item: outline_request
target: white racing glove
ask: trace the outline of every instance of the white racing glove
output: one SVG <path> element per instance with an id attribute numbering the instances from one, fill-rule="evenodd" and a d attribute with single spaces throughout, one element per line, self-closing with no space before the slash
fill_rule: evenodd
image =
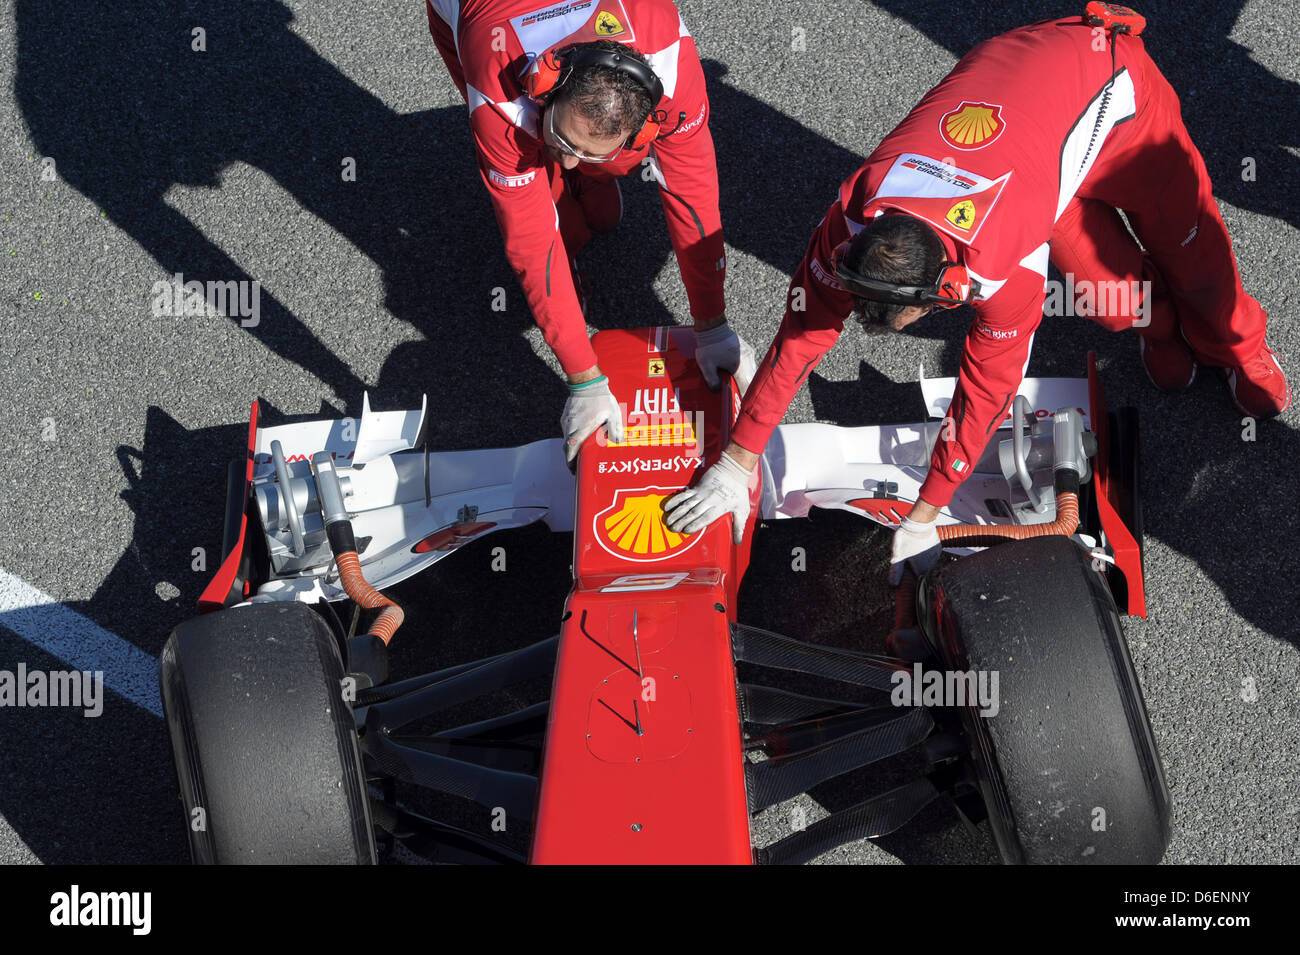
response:
<path id="1" fill-rule="evenodd" d="M 756 369 L 755 354 L 751 346 L 724 322 L 703 332 L 696 332 L 696 361 L 709 387 L 715 391 L 720 387 L 719 369 L 732 374 L 742 395 L 747 389 Z"/>
<path id="2" fill-rule="evenodd" d="M 895 532 L 892 544 L 891 563 L 888 581 L 891 586 L 898 586 L 901 582 L 905 564 L 909 565 L 918 576 L 922 576 L 936 564 L 942 554 L 942 550 L 935 522 L 923 523 L 905 517 L 903 522 Z"/>
<path id="3" fill-rule="evenodd" d="M 673 496 L 665 502 L 666 525 L 675 532 L 689 534 L 700 530 L 728 512 L 733 516 L 733 538 L 738 546 L 741 542 L 750 509 L 748 487 L 752 474 L 724 452 L 715 464 L 707 470 L 697 485 Z"/>
<path id="4" fill-rule="evenodd" d="M 620 442 L 625 438 L 622 412 L 608 386 L 608 379 L 602 375 L 590 381 L 578 384 L 569 384 L 569 395 L 562 413 L 561 422 L 562 432 L 564 436 L 566 461 L 572 467 L 582 443 L 603 424 L 610 440 Z"/>

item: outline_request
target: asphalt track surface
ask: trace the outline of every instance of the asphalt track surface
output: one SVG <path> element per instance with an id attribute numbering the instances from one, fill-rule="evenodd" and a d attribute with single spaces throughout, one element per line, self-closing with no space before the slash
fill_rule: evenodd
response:
<path id="1" fill-rule="evenodd" d="M 241 449 L 250 399 L 263 396 L 269 420 L 359 412 L 364 387 L 379 408 L 414 407 L 429 392 L 439 448 L 513 445 L 555 434 L 564 392 L 509 269 L 473 160 L 463 106 L 432 46 L 419 0 L 73 4 L 63 0 L 6 0 L 0 28 L 0 303 L 4 454 L 0 456 L 0 669 L 60 669 L 120 637 L 114 671 L 126 674 L 97 719 L 62 709 L 0 709 L 0 862 L 182 862 L 188 855 L 166 734 L 150 686 L 129 681 L 194 607 L 219 551 L 226 461 Z M 1169 862 L 1295 862 L 1300 855 L 1296 761 L 1300 738 L 1295 566 L 1300 410 L 1260 424 L 1250 442 L 1220 380 L 1205 373 L 1185 395 L 1158 394 L 1143 376 L 1133 335 L 1110 335 L 1081 318 L 1050 318 L 1038 332 L 1030 375 L 1079 375 L 1092 348 L 1113 406 L 1137 405 L 1143 418 L 1149 620 L 1128 620 L 1127 633 L 1175 800 Z M 975 41 L 1072 8 L 1072 4 L 683 0 L 681 7 L 706 59 L 729 253 L 728 318 L 762 353 L 775 332 L 788 277 L 841 180 Z M 1146 3 L 1148 47 L 1182 96 L 1186 121 L 1207 159 L 1247 287 L 1272 312 L 1270 342 L 1294 377 L 1300 369 L 1295 263 L 1300 260 L 1300 67 L 1288 2 Z M 394 667 L 407 674 L 550 636 L 566 588 L 570 539 L 536 526 L 490 540 L 509 552 L 508 573 L 488 574 L 488 548 L 475 545 L 397 590 L 419 639 L 400 640 Z M 763 529 L 740 618 L 809 640 L 877 649 L 888 627 L 887 534 L 863 522 L 824 518 Z M 786 420 L 856 425 L 917 419 L 916 367 L 953 375 L 968 314 L 950 314 L 887 340 L 847 333 L 796 399 Z M 687 308 L 652 185 L 627 179 L 625 223 L 583 254 L 594 281 L 593 328 L 685 321 Z M 935 808 L 907 836 L 837 849 L 823 862 L 994 862 L 990 842 Z M 260 281 L 263 292 L 256 328 L 222 317 L 154 317 L 151 286 L 179 271 L 187 277 Z M 871 775 L 834 784 L 757 819 L 757 843 L 787 834 L 796 805 L 812 820 L 881 782 Z M 807 549 L 807 573 L 790 571 L 791 547 Z M 190 51 L 191 27 L 207 30 L 207 53 Z M 356 158 L 357 182 L 341 181 L 342 158 Z M 494 287 L 507 289 L 508 310 L 490 310 Z M 205 548 L 209 572 L 193 571 L 194 548 Z M 42 181 L 45 157 L 54 158 L 57 179 Z"/>

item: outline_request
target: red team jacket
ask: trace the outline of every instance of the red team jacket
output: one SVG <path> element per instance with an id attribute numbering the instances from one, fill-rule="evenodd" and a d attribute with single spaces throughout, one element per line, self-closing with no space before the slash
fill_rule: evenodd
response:
<path id="1" fill-rule="evenodd" d="M 950 410 L 955 440 L 937 442 L 920 496 L 937 507 L 946 505 L 1008 410 L 1027 366 L 1032 336 L 1042 316 L 1051 235 L 1057 218 L 1097 167 L 1097 156 L 1108 142 L 1119 141 L 1142 100 L 1145 71 L 1154 68 L 1137 38 L 1120 37 L 1116 51 L 1118 75 L 1107 90 L 1113 67 L 1109 45 L 1097 52 L 1093 31 L 1076 18 L 1025 27 L 978 45 L 926 96 L 848 179 L 817 229 L 792 280 L 781 329 L 746 395 L 732 439 L 750 451 L 761 452 L 799 387 L 840 334 L 854 301 L 834 278 L 829 267 L 832 250 L 884 210 L 899 210 L 928 222 L 942 236 L 950 260 L 961 261 L 981 284 Z M 800 287 L 805 310 L 793 310 Z"/>
<path id="2" fill-rule="evenodd" d="M 607 38 L 626 44 L 645 55 L 665 88 L 660 107 L 667 115 L 662 137 L 644 151 L 625 150 L 613 163 L 581 165 L 583 173 L 620 176 L 644 168 L 658 181 L 670 236 L 688 296 L 692 317 L 709 318 L 722 314 L 725 262 L 718 204 L 717 173 L 704 78 L 694 42 L 671 0 L 427 0 L 431 31 L 466 101 L 482 179 L 489 193 L 505 242 L 507 258 L 518 276 L 535 319 L 566 373 L 577 373 L 596 364 L 560 232 L 536 103 L 525 94 L 524 81 L 537 55 L 569 44 Z"/>

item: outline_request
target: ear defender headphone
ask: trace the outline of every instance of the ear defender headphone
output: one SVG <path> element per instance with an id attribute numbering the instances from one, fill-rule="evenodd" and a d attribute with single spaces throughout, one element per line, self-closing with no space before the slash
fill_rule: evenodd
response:
<path id="1" fill-rule="evenodd" d="M 933 286 L 914 286 L 902 285 L 866 278 L 848 267 L 844 261 L 852 240 L 845 240 L 832 252 L 832 265 L 835 276 L 851 294 L 874 301 L 906 306 L 934 306 L 945 309 L 972 303 L 981 290 L 979 282 L 971 278 L 965 266 L 945 261 Z"/>
<path id="2" fill-rule="evenodd" d="M 666 115 L 656 107 L 663 97 L 663 85 L 651 67 L 635 57 L 609 50 L 575 45 L 556 51 L 546 53 L 536 59 L 535 70 L 527 77 L 526 90 L 529 96 L 543 106 L 547 105 L 562 88 L 576 70 L 594 67 L 607 67 L 628 75 L 651 96 L 652 108 L 641 126 L 628 140 L 628 148 L 635 150 L 643 149 L 657 138 Z"/>

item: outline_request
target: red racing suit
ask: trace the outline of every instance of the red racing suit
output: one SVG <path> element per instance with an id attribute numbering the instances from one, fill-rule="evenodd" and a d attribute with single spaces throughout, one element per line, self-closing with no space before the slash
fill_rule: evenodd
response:
<path id="1" fill-rule="evenodd" d="M 643 169 L 658 182 L 671 240 L 694 318 L 707 319 L 723 314 L 725 265 L 714 148 L 708 125 L 708 104 L 704 77 L 694 43 L 672 0 L 426 0 L 430 32 L 466 103 L 481 176 L 491 198 L 511 266 L 517 274 L 535 319 L 565 372 L 573 374 L 596 364 L 570 269 L 570 259 L 589 236 L 575 200 L 565 190 L 559 166 L 549 159 L 541 136 L 538 104 L 526 95 L 524 81 L 538 54 L 575 43 L 609 38 L 644 53 L 664 87 L 664 98 L 658 105 L 667 115 L 660 138 L 643 151 L 625 150 L 611 163 L 579 165 L 581 173 L 601 179 Z"/>
<path id="2" fill-rule="evenodd" d="M 946 505 L 1010 407 L 1026 369 L 1034 332 L 1043 316 L 1049 258 L 1067 277 L 1066 290 L 1106 282 L 1065 305 L 1113 330 L 1132 327 L 1157 339 L 1177 334 L 1178 323 L 1203 362 L 1231 367 L 1257 355 L 1264 342 L 1266 313 L 1244 290 L 1203 161 L 1186 132 L 1176 96 L 1137 38 L 1119 35 L 1113 48 L 1104 34 L 1073 18 L 1034 24 L 984 42 L 962 59 L 847 180 L 816 230 L 791 283 L 783 322 L 745 397 L 732 438 L 748 450 L 760 453 L 799 387 L 841 332 L 854 300 L 830 273 L 831 250 L 885 210 L 900 211 L 928 222 L 942 238 L 950 260 L 964 264 L 980 285 L 952 403 L 919 495 L 934 506 Z M 1116 209 L 1124 208 L 1147 256 L 1126 229 Z M 1129 301 L 1111 295 L 1114 288 L 1134 290 Z M 1142 280 L 1151 281 L 1149 299 L 1141 298 Z"/>

